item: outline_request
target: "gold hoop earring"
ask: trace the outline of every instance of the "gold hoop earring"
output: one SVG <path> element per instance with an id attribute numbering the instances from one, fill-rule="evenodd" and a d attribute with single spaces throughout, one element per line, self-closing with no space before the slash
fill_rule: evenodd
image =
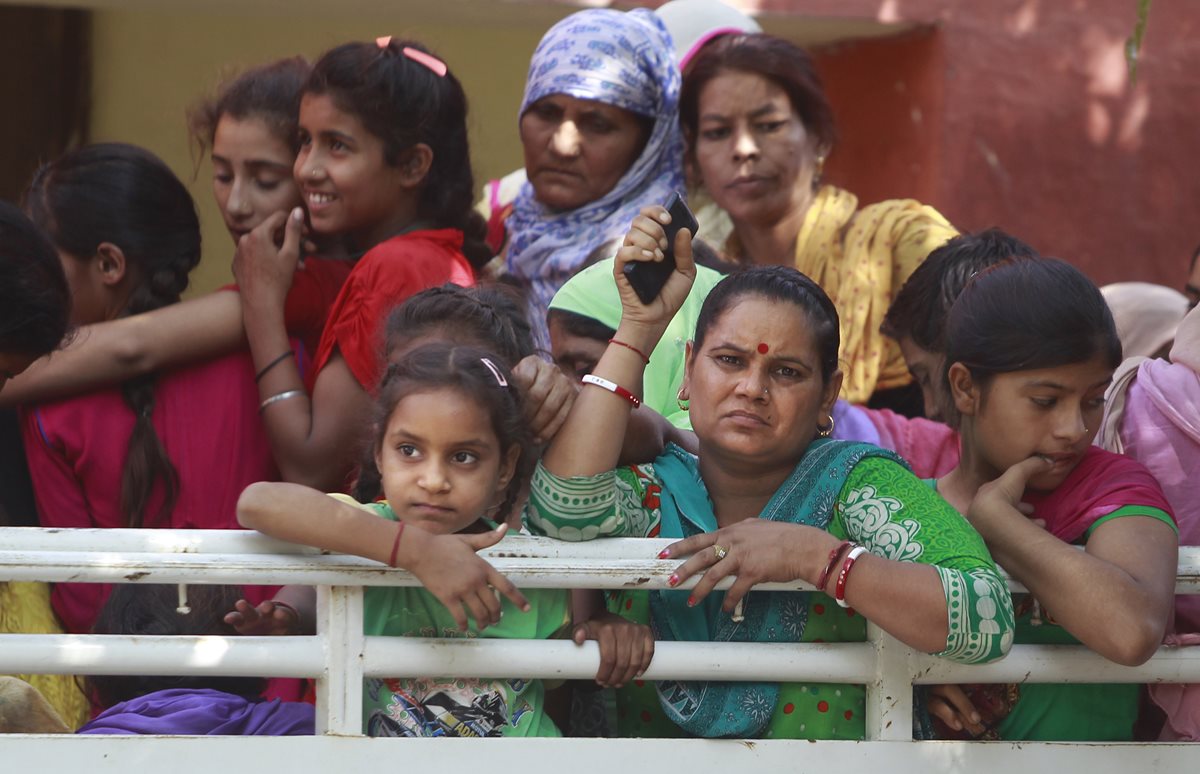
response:
<path id="1" fill-rule="evenodd" d="M 832 435 L 835 425 L 832 415 L 828 415 L 828 425 L 823 427 L 820 425 L 817 426 L 817 436 L 823 438 L 827 438 Z"/>
<path id="2" fill-rule="evenodd" d="M 682 411 L 689 411 L 689 401 L 683 397 L 684 393 L 684 389 L 682 386 L 677 393 L 677 404 L 681 412 Z"/>

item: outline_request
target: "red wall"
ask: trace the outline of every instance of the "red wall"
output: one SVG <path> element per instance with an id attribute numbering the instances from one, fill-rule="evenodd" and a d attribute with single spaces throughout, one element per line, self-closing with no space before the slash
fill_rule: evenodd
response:
<path id="1" fill-rule="evenodd" d="M 756 8 L 769 29 L 774 15 L 848 18 L 921 27 L 890 38 L 843 42 L 815 49 L 839 122 L 840 144 L 829 161 L 827 177 L 857 192 L 864 203 L 886 197 L 911 196 L 937 206 L 961 229 L 1006 228 L 1043 252 L 1075 262 L 1100 283 L 1138 279 L 1181 287 L 1192 249 L 1200 242 L 1200 6 L 1196 0 L 1154 0 L 1136 85 L 1130 84 L 1121 50 L 1136 21 L 1136 0 L 736 0 L 743 7 Z"/>

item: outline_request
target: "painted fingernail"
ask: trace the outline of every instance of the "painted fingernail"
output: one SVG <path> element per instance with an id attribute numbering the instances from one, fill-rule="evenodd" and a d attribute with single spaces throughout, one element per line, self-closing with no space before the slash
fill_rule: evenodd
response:
<path id="1" fill-rule="evenodd" d="M 690 607 L 694 607 L 696 604 L 696 600 L 694 596 L 689 596 L 688 600 L 687 601 L 687 605 Z"/>
<path id="2" fill-rule="evenodd" d="M 670 554 L 669 548 L 665 548 L 657 554 L 658 558 L 661 559 L 665 559 L 669 558 Z"/>
<path id="3" fill-rule="evenodd" d="M 672 574 L 668 580 L 668 585 L 674 587 L 679 583 L 679 579 L 677 574 Z"/>

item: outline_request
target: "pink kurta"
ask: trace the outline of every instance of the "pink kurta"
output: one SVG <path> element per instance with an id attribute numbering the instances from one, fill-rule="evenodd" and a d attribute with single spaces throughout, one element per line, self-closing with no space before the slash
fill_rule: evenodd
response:
<path id="1" fill-rule="evenodd" d="M 155 515 L 162 501 L 161 491 L 152 495 L 143 526 L 149 528 L 238 529 L 235 507 L 242 490 L 252 482 L 279 479 L 266 434 L 257 411 L 259 401 L 250 354 L 241 352 L 165 373 L 158 378 L 152 422 L 179 475 L 179 496 L 171 518 L 159 521 Z M 134 425 L 134 414 L 124 403 L 118 387 L 76 398 L 38 405 L 24 412 L 22 430 L 42 526 L 115 528 L 127 526 L 120 509 L 121 481 L 127 447 Z M 107 585 L 58 583 L 53 589 L 52 605 L 69 633 L 88 633 L 110 589 Z M 250 601 L 261 601 L 267 588 L 248 589 Z"/>

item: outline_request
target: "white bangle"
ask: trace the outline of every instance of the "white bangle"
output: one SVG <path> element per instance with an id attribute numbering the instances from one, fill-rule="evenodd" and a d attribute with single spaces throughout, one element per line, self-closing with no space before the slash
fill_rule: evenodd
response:
<path id="1" fill-rule="evenodd" d="M 260 414 L 270 405 L 274 403 L 295 397 L 305 395 L 305 391 L 301 389 L 295 389 L 286 391 L 270 396 L 261 402 L 259 409 Z"/>
<path id="2" fill-rule="evenodd" d="M 617 395 L 622 398 L 628 401 L 636 408 L 641 405 L 641 399 L 628 390 L 607 379 L 590 374 L 582 377 L 581 381 L 585 384 L 592 384 Z"/>

